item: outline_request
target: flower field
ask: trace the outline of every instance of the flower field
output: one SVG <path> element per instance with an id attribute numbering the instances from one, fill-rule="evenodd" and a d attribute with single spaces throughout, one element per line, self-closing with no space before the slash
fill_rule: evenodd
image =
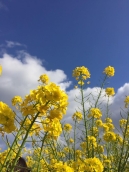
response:
<path id="1" fill-rule="evenodd" d="M 51 82 L 46 74 L 41 75 L 39 78 L 39 86 L 35 89 L 30 91 L 30 93 L 23 98 L 17 95 L 12 98 L 12 105 L 15 107 L 18 114 L 14 111 L 4 102 L 0 101 L 0 134 L 8 148 L 9 149 L 0 151 L 0 172 L 13 172 L 18 161 L 19 157 L 24 157 L 26 154 L 26 161 L 28 168 L 30 168 L 32 172 L 129 172 L 129 166 L 128 162 L 129 154 L 129 111 L 128 107 L 129 103 L 129 96 L 126 96 L 124 101 L 125 105 L 125 117 L 122 116 L 119 122 L 119 129 L 117 132 L 112 119 L 108 112 L 109 106 L 109 98 L 115 94 L 114 88 L 109 87 L 105 89 L 105 84 L 115 73 L 114 67 L 109 66 L 104 69 L 103 74 L 103 79 L 99 93 L 95 99 L 95 103 L 90 105 L 88 109 L 85 108 L 85 104 L 88 99 L 84 94 L 84 90 L 89 82 L 85 81 L 90 78 L 90 72 L 86 67 L 82 66 L 74 69 L 72 74 L 77 83 L 75 89 L 79 89 L 81 99 L 77 99 L 80 108 L 71 116 L 74 124 L 62 123 L 62 119 L 66 115 L 69 102 L 68 101 L 68 95 L 57 85 Z M 103 88 L 105 91 L 105 95 L 108 99 L 107 104 L 107 110 L 104 117 L 99 101 Z M 14 139 L 11 145 L 6 135 L 12 133 Z M 59 136 L 63 136 L 64 140 L 64 144 L 59 142 Z M 26 147 L 27 143 L 32 147 L 30 149 Z M 2 66 L 0 66 L 0 76 L 2 73 Z M 71 138 L 71 131 L 73 131 L 73 134 Z M 80 134 L 78 135 L 78 130 Z"/>

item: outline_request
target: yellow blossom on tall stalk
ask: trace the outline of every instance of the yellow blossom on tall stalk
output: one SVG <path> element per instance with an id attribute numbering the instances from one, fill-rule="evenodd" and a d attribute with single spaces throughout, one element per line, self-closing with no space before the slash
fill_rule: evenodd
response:
<path id="1" fill-rule="evenodd" d="M 63 172 L 61 171 L 66 172 L 74 172 L 74 169 L 68 166 L 67 163 L 64 163 L 60 161 L 60 162 L 54 164 L 53 167 L 53 172 Z"/>
<path id="2" fill-rule="evenodd" d="M 47 117 L 50 119 L 52 119 L 56 118 L 60 120 L 61 120 L 63 116 L 61 112 L 60 111 L 56 109 L 51 109 L 53 110 L 50 110 L 49 114 L 51 114 Z"/>
<path id="3" fill-rule="evenodd" d="M 44 84 L 48 84 L 49 80 L 49 79 L 48 75 L 44 74 L 42 75 L 41 75 L 38 81 L 40 81 Z"/>
<path id="4" fill-rule="evenodd" d="M 110 77 L 114 76 L 115 71 L 114 67 L 109 66 L 105 68 L 103 72 L 104 73 L 109 77 Z"/>
<path id="5" fill-rule="evenodd" d="M 102 111 L 101 113 L 100 109 L 96 108 L 91 108 L 89 114 L 88 113 L 88 118 L 92 117 L 97 118 L 99 119 L 102 115 Z"/>
<path id="6" fill-rule="evenodd" d="M 126 125 L 127 124 L 127 120 L 126 119 L 123 119 L 119 120 L 120 127 L 122 127 Z"/>
<path id="7" fill-rule="evenodd" d="M 93 136 L 88 136 L 88 144 L 92 147 L 93 144 L 94 148 L 98 146 L 97 145 L 96 138 Z"/>
<path id="8" fill-rule="evenodd" d="M 116 140 L 116 134 L 113 132 L 109 131 L 107 132 L 103 135 L 103 139 L 107 142 L 111 142 Z"/>
<path id="9" fill-rule="evenodd" d="M 97 144 L 96 149 L 95 147 L 95 152 L 99 153 L 99 154 L 104 152 L 104 146 L 102 145 Z"/>
<path id="10" fill-rule="evenodd" d="M 68 103 L 68 97 L 66 93 L 62 90 L 61 91 L 60 87 L 53 83 L 48 83 L 50 84 L 46 85 L 39 86 L 37 90 L 32 90 L 30 93 L 30 95 L 25 96 L 25 98 L 23 102 L 21 104 L 21 111 L 23 115 L 23 116 L 30 115 L 34 115 L 38 112 L 40 112 L 39 116 L 44 115 L 42 116 L 46 115 L 47 116 L 47 113 L 46 113 L 48 109 L 53 106 L 54 109 L 53 112 L 50 113 L 53 114 L 57 116 L 54 116 L 60 119 L 62 118 L 62 114 L 65 114 L 67 109 Z M 53 117 L 50 115 L 48 115 L 51 119 Z M 58 115 L 57 113 L 54 113 L 58 111 Z"/>
<path id="11" fill-rule="evenodd" d="M 129 96 L 126 96 L 125 101 L 124 99 L 125 107 L 126 108 L 127 108 L 129 104 Z"/>
<path id="12" fill-rule="evenodd" d="M 100 160 L 98 158 L 94 157 L 95 158 L 89 158 L 84 160 L 84 166 L 82 162 L 82 170 L 88 172 L 103 172 L 103 168 L 104 169 L 102 164 Z"/>
<path id="13" fill-rule="evenodd" d="M 82 66 L 83 67 L 76 67 L 73 71 L 73 75 L 72 73 L 73 77 L 75 77 L 76 80 L 79 80 L 80 75 L 82 80 L 87 80 L 85 79 L 90 78 L 90 73 L 88 69 L 86 67 Z"/>
<path id="14" fill-rule="evenodd" d="M 71 137 L 69 140 L 69 143 L 74 143 L 74 141 Z"/>
<path id="15" fill-rule="evenodd" d="M 62 130 L 62 129 L 59 119 L 55 118 L 50 121 L 48 119 L 47 123 L 45 123 L 46 119 L 43 123 L 43 128 L 45 132 L 48 132 L 48 135 L 56 138 L 57 137 L 61 134 Z"/>
<path id="16" fill-rule="evenodd" d="M 16 109 L 19 109 L 20 111 L 20 106 L 22 102 L 22 98 L 19 96 L 15 96 L 12 100 L 12 105 L 16 107 Z"/>
<path id="17" fill-rule="evenodd" d="M 2 73 L 2 66 L 0 64 L 0 76 Z"/>
<path id="18" fill-rule="evenodd" d="M 95 122 L 97 127 L 101 127 L 103 124 L 103 123 L 101 119 L 97 119 Z"/>
<path id="19" fill-rule="evenodd" d="M 105 119 L 106 123 L 112 123 L 112 119 L 108 117 L 108 118 Z"/>
<path id="20" fill-rule="evenodd" d="M 109 131 L 109 125 L 108 127 L 107 123 L 103 123 L 101 127 L 103 128 L 105 132 Z"/>
<path id="21" fill-rule="evenodd" d="M 63 130 L 68 132 L 71 131 L 72 127 L 70 124 L 65 124 L 63 128 Z"/>
<path id="22" fill-rule="evenodd" d="M 108 97 L 109 96 L 113 96 L 115 93 L 114 88 L 106 88 L 105 91 Z"/>
<path id="23" fill-rule="evenodd" d="M 15 118 L 15 114 L 10 107 L 6 104 L 2 102 L 0 102 L 0 123 L 2 126 L 0 127 L 0 131 L 1 131 L 5 132 L 10 133 L 16 129 L 14 122 Z"/>
<path id="24" fill-rule="evenodd" d="M 72 117 L 72 119 L 79 122 L 81 119 L 82 121 L 82 113 L 77 111 L 77 112 L 74 113 Z"/>
<path id="25" fill-rule="evenodd" d="M 81 80 L 77 82 L 79 83 L 78 84 L 81 86 L 85 85 L 83 84 L 85 83 Z"/>

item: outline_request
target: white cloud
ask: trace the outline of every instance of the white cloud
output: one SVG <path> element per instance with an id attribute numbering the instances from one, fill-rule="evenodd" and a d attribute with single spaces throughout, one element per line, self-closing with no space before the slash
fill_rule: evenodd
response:
<path id="1" fill-rule="evenodd" d="M 42 61 L 38 59 L 38 58 L 27 53 L 23 51 L 20 51 L 17 57 L 13 57 L 13 56 L 6 53 L 0 58 L 0 64 L 2 65 L 3 69 L 2 75 L 0 79 L 1 84 L 0 85 L 0 99 L 4 101 L 5 102 L 9 103 L 12 97 L 16 95 L 18 95 L 23 96 L 29 93 L 29 90 L 35 89 L 38 85 L 38 82 L 39 76 L 45 73 L 49 76 L 51 81 L 56 83 L 59 85 L 61 85 L 61 88 L 65 90 L 67 88 L 70 86 L 71 82 L 67 81 L 67 77 L 64 71 L 58 69 L 49 71 L 43 66 L 42 65 Z"/>
<path id="2" fill-rule="evenodd" d="M 18 42 L 8 41 L 6 41 L 6 47 L 8 48 L 12 48 L 16 46 L 22 46 L 26 47 L 27 46 Z"/>

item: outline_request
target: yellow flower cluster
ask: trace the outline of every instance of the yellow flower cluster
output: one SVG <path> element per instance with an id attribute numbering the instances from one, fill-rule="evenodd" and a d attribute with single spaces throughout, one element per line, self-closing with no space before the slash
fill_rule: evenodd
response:
<path id="1" fill-rule="evenodd" d="M 44 74 L 42 75 L 41 75 L 39 80 L 37 81 L 40 81 L 44 84 L 48 84 L 49 80 L 49 79 L 48 75 Z"/>
<path id="2" fill-rule="evenodd" d="M 119 120 L 120 127 L 122 127 L 126 125 L 127 124 L 127 120 L 126 119 L 123 119 Z"/>
<path id="3" fill-rule="evenodd" d="M 116 139 L 116 134 L 113 132 L 109 131 L 107 132 L 103 135 L 103 139 L 107 142 L 115 141 Z"/>
<path id="4" fill-rule="evenodd" d="M 98 146 L 97 145 L 96 138 L 93 136 L 88 136 L 88 143 L 90 147 L 94 146 L 94 148 Z"/>
<path id="5" fill-rule="evenodd" d="M 48 136 L 55 137 L 55 138 L 59 136 L 61 134 L 62 130 L 62 129 L 59 119 L 55 118 L 50 121 L 49 119 L 44 120 L 43 123 L 43 128 L 45 132 L 48 132 Z"/>
<path id="6" fill-rule="evenodd" d="M 63 172 L 61 171 L 66 172 L 74 172 L 74 169 L 68 166 L 67 163 L 62 164 L 64 163 L 60 161 L 60 162 L 54 164 L 53 167 L 53 172 Z"/>
<path id="7" fill-rule="evenodd" d="M 90 73 L 88 69 L 86 67 L 82 66 L 83 67 L 76 67 L 73 71 L 73 72 L 72 76 L 75 77 L 76 80 L 79 80 L 80 75 L 82 80 L 87 80 L 85 79 L 90 78 Z"/>
<path id="8" fill-rule="evenodd" d="M 89 114 L 88 113 L 88 118 L 92 117 L 97 118 L 99 119 L 102 115 L 102 111 L 101 113 L 100 109 L 96 108 L 91 108 Z"/>
<path id="9" fill-rule="evenodd" d="M 2 126 L 1 128 L 0 126 L 0 131 L 1 131 L 5 132 L 10 133 L 15 130 L 14 119 L 15 121 L 15 114 L 14 113 L 8 105 L 2 102 L 0 102 L 0 123 Z"/>
<path id="10" fill-rule="evenodd" d="M 61 120 L 63 116 L 61 112 L 60 111 L 56 109 L 51 109 L 53 110 L 50 110 L 48 118 L 51 119 L 57 118 L 57 119 Z"/>
<path id="11" fill-rule="evenodd" d="M 0 76 L 2 73 L 2 66 L 0 64 Z"/>
<path id="12" fill-rule="evenodd" d="M 115 93 L 114 88 L 106 88 L 105 91 L 108 96 L 113 96 Z"/>
<path id="13" fill-rule="evenodd" d="M 73 127 L 69 124 L 65 124 L 63 128 L 63 130 L 69 132 L 72 128 Z"/>
<path id="14" fill-rule="evenodd" d="M 101 162 L 98 158 L 89 158 L 84 160 L 84 164 L 85 164 L 82 169 L 84 170 L 82 171 L 91 172 L 103 172 L 103 166 Z"/>
<path id="15" fill-rule="evenodd" d="M 61 91 L 60 87 L 53 83 L 48 83 L 49 79 L 47 75 L 45 74 L 46 75 L 41 75 L 39 80 L 41 80 L 43 84 L 44 85 L 37 86 L 39 87 L 35 90 L 31 90 L 29 95 L 26 95 L 24 100 L 19 96 L 15 96 L 12 100 L 12 105 L 14 106 L 22 112 L 23 117 L 27 116 L 26 121 L 20 125 L 24 125 L 23 126 L 22 130 L 30 130 L 28 135 L 32 136 L 33 134 L 38 135 L 41 130 L 43 130 L 49 134 L 47 135 L 56 138 L 61 134 L 62 130 L 61 126 L 60 121 L 65 113 L 67 108 L 68 102 L 68 97 L 66 93 L 62 90 Z M 42 123 L 42 125 L 40 125 L 34 122 L 32 126 L 31 125 L 32 122 L 37 113 L 38 114 L 37 119 L 38 117 L 38 122 Z"/>
<path id="16" fill-rule="evenodd" d="M 104 73 L 109 77 L 114 76 L 115 71 L 114 67 L 109 66 L 105 68 L 103 72 Z"/>
<path id="17" fill-rule="evenodd" d="M 72 117 L 72 119 L 79 122 L 81 119 L 82 121 L 82 113 L 77 111 L 77 112 L 74 113 Z"/>
<path id="18" fill-rule="evenodd" d="M 37 90 L 34 90 L 30 91 L 30 95 L 25 96 L 25 98 L 23 102 L 21 104 L 21 111 L 23 115 L 23 116 L 30 115 L 34 115 L 38 112 L 40 112 L 40 115 L 47 116 L 48 116 L 46 112 L 53 106 L 53 109 L 57 109 L 60 114 L 60 115 L 56 115 L 56 117 L 59 116 L 57 117 L 61 118 L 61 115 L 67 113 L 66 112 L 67 106 L 68 104 L 67 99 L 68 101 L 68 97 L 66 93 L 60 89 L 60 87 L 53 83 L 48 83 L 50 84 L 46 85 L 39 86 Z"/>
<path id="19" fill-rule="evenodd" d="M 15 96 L 12 100 L 12 104 L 14 107 L 17 103 L 18 104 L 22 102 L 22 98 L 19 96 Z"/>
<path id="20" fill-rule="evenodd" d="M 125 108 L 127 108 L 129 104 L 129 96 L 126 96 L 125 101 L 124 99 L 125 104 Z"/>

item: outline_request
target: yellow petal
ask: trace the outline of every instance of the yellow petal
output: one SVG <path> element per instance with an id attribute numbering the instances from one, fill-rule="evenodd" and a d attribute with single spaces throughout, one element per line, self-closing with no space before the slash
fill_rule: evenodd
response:
<path id="1" fill-rule="evenodd" d="M 0 76 L 2 72 L 2 66 L 0 64 Z"/>

